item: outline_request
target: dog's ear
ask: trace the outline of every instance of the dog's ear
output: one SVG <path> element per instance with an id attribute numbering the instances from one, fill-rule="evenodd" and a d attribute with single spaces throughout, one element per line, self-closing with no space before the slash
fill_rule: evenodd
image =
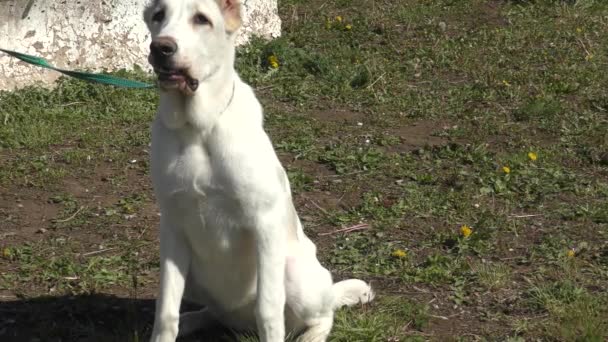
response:
<path id="1" fill-rule="evenodd" d="M 224 18 L 225 26 L 226 30 L 230 33 L 234 33 L 241 25 L 242 21 L 241 14 L 241 7 L 240 0 L 215 0 L 217 1 L 222 14 Z"/>

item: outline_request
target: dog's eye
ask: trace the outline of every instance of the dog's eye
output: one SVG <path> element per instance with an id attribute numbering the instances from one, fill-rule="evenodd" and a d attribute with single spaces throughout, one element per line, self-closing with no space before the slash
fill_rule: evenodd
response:
<path id="1" fill-rule="evenodd" d="M 164 10 L 160 10 L 153 15 L 152 20 L 154 22 L 160 22 L 164 20 L 165 16 L 165 12 Z"/>
<path id="2" fill-rule="evenodd" d="M 194 24 L 201 25 L 205 25 L 210 24 L 210 22 L 206 16 L 202 14 L 198 14 L 194 16 L 193 20 Z"/>

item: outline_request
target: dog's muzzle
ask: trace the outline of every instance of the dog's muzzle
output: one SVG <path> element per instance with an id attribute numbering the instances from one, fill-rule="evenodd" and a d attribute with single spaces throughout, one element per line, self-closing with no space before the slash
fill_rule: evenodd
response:
<path id="1" fill-rule="evenodd" d="M 166 89 L 177 89 L 186 93 L 192 93 L 196 91 L 199 85 L 199 81 L 189 76 L 187 69 L 176 66 L 174 62 L 174 57 L 178 50 L 178 46 L 175 40 L 170 37 L 158 37 L 151 42 L 150 49 L 149 61 L 158 77 L 160 87 Z"/>

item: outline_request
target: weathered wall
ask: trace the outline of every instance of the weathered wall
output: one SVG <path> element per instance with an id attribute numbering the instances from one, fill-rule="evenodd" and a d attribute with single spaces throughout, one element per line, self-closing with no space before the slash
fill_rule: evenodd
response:
<path id="1" fill-rule="evenodd" d="M 148 70 L 146 59 L 149 43 L 149 35 L 142 19 L 143 9 L 148 0 L 0 0 L 0 47 L 46 58 L 55 66 L 62 68 L 100 70 L 130 69 L 136 64 Z M 275 37 L 280 34 L 280 20 L 277 13 L 277 0 L 242 0 L 244 11 L 244 24 L 237 39 L 238 45 L 247 42 L 252 35 Z M 49 84 L 59 77 L 58 73 L 25 64 L 0 52 L 0 89 L 11 89 L 33 84 Z"/>

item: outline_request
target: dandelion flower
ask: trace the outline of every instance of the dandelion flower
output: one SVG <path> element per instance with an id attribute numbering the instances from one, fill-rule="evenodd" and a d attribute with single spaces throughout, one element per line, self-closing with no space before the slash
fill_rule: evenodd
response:
<path id="1" fill-rule="evenodd" d="M 467 238 L 473 233 L 472 228 L 466 225 L 462 225 L 460 229 L 460 234 L 466 238 Z"/>
<path id="2" fill-rule="evenodd" d="M 585 59 L 587 61 L 589 61 L 593 59 L 593 54 L 592 54 L 588 53 L 590 54 L 586 54 Z"/>
<path id="3" fill-rule="evenodd" d="M 271 67 L 275 69 L 277 69 L 279 66 L 279 62 L 277 56 L 273 54 L 268 57 L 268 62 Z"/>
<path id="4" fill-rule="evenodd" d="M 511 171 L 510 167 L 506 166 L 503 166 L 502 169 L 505 174 L 509 174 Z"/>
<path id="5" fill-rule="evenodd" d="M 407 256 L 407 252 L 401 249 L 396 249 L 396 250 L 392 252 L 392 256 L 398 258 L 405 258 Z"/>
<path id="6" fill-rule="evenodd" d="M 528 156 L 528 158 L 532 161 L 536 161 L 538 157 L 536 153 L 534 152 L 529 152 L 527 156 Z"/>
<path id="7" fill-rule="evenodd" d="M 335 19 L 338 23 L 341 23 L 343 20 L 344 19 L 340 16 L 336 16 Z"/>
<path id="8" fill-rule="evenodd" d="M 576 253 L 574 249 L 572 248 L 568 250 L 567 253 L 567 257 L 572 258 L 574 257 Z"/>
<path id="9" fill-rule="evenodd" d="M 578 27 L 577 26 L 576 31 L 577 33 L 581 33 L 582 32 L 582 28 Z"/>
<path id="10" fill-rule="evenodd" d="M 503 80 L 502 82 L 504 86 L 505 85 L 506 87 L 510 87 L 511 85 L 507 80 Z"/>
<path id="11" fill-rule="evenodd" d="M 351 30 L 352 29 L 352 25 L 351 24 L 347 24 L 346 26 L 345 24 L 345 29 L 347 30 Z"/>
<path id="12" fill-rule="evenodd" d="M 12 257 L 11 256 L 11 250 L 7 247 L 2 250 L 2 256 L 6 258 Z"/>

